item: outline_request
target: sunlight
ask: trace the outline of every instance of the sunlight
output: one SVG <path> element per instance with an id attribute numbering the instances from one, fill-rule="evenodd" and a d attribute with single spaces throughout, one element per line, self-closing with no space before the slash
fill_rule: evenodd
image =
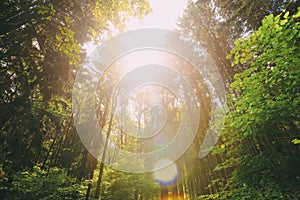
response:
<path id="1" fill-rule="evenodd" d="M 150 14 L 141 19 L 136 18 L 132 18 L 127 22 L 125 30 L 130 31 L 128 30 L 133 30 L 141 28 L 159 28 L 172 30 L 176 28 L 176 24 L 178 19 L 182 15 L 184 10 L 186 7 L 187 0 L 149 0 L 150 5 L 151 9 L 152 7 L 153 13 Z"/>
<path id="2" fill-rule="evenodd" d="M 164 186 L 167 186 L 172 184 L 177 180 L 178 174 L 178 169 L 176 164 L 172 162 L 172 164 L 164 168 L 153 172 L 153 175 L 156 181 L 160 184 Z M 163 160 L 159 160 L 155 165 L 155 169 L 159 169 L 160 168 L 170 161 L 169 159 L 161 159 Z"/>
<path id="3" fill-rule="evenodd" d="M 159 94 L 162 93 L 163 88 L 157 85 L 145 85 L 135 91 L 134 92 L 130 98 L 128 104 L 128 110 L 127 108 L 128 114 L 129 114 L 131 119 L 137 127 L 141 128 L 145 128 L 150 125 L 152 125 L 150 123 L 152 118 L 158 114 L 154 112 L 154 108 L 160 104 L 161 104 L 162 100 L 162 95 Z M 152 133 L 152 134 L 147 136 L 147 137 L 151 137 L 152 135 L 156 133 Z"/>
<path id="4" fill-rule="evenodd" d="M 2 0 L 0 4 L 1 15 L 0 32 L 0 200 L 19 199 L 31 200 L 50 199 L 126 200 L 164 200 L 287 199 L 300 199 L 300 4 L 299 0 L 111 0 Z"/>
<path id="5" fill-rule="evenodd" d="M 154 145 L 158 147 L 162 147 L 166 145 L 167 144 L 169 139 L 167 135 L 163 133 L 161 133 L 156 135 L 152 138 L 152 140 Z"/>
<path id="6" fill-rule="evenodd" d="M 174 63 L 175 56 L 169 52 L 157 50 L 146 49 L 144 50 L 134 51 L 120 57 L 119 57 L 117 61 L 110 66 L 114 68 L 114 72 L 118 78 L 118 86 L 124 89 L 129 96 L 128 102 L 127 114 L 129 114 L 131 120 L 135 126 L 143 129 L 149 126 L 154 126 L 163 125 L 165 122 L 166 114 L 161 107 L 156 107 L 163 103 L 163 95 L 168 94 L 169 98 L 174 97 L 174 95 L 171 90 L 167 89 L 166 85 L 160 84 L 161 80 L 165 80 L 164 82 L 172 83 L 174 80 L 165 74 L 164 72 L 169 69 L 171 74 L 176 67 Z M 163 139 L 160 143 L 156 137 L 155 143 L 159 146 L 166 143 L 167 139 Z M 155 110 L 156 122 L 150 121 L 154 116 L 153 111 Z M 154 132 L 147 134 L 147 137 L 153 136 L 157 133 Z M 176 105 L 177 98 L 173 98 L 174 105 Z M 149 81 L 144 82 L 145 80 Z"/>
<path id="7" fill-rule="evenodd" d="M 164 65 L 168 66 L 168 63 L 170 63 L 170 53 L 163 51 L 144 49 L 146 50 L 140 50 L 132 52 L 129 53 L 118 58 L 118 59 L 115 63 L 116 70 L 120 77 L 121 77 L 125 75 L 129 72 L 139 67 L 151 64 L 155 64 Z M 140 74 L 140 76 L 147 76 L 147 74 Z M 124 46 L 128 45 L 125 41 Z"/>
<path id="8" fill-rule="evenodd" d="M 166 195 L 160 198 L 162 199 L 159 200 L 181 200 L 188 199 L 187 196 L 188 198 L 187 194 L 180 194 L 182 195 L 178 194 L 174 194 L 176 195 L 170 194 L 168 194 Z"/>
<path id="9" fill-rule="evenodd" d="M 130 17 L 128 21 L 126 22 L 125 26 L 124 31 L 130 31 L 138 29 L 147 28 L 159 28 L 164 29 L 173 30 L 177 28 L 177 21 L 179 17 L 181 17 L 186 7 L 187 0 L 149 0 L 150 6 L 153 12 L 147 15 L 140 19 L 136 17 Z M 95 45 L 91 42 L 87 42 L 84 46 L 88 55 L 94 51 Z M 111 26 L 112 36 L 119 35 L 120 31 L 112 27 Z"/>

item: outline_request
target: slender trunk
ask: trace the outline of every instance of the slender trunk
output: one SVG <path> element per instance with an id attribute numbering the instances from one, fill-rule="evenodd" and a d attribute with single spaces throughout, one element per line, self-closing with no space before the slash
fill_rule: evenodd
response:
<path id="1" fill-rule="evenodd" d="M 92 181 L 94 174 L 94 169 L 91 173 L 90 178 L 90 182 L 88 183 L 88 187 L 86 193 L 85 200 L 88 200 L 89 198 L 92 186 Z"/>
<path id="2" fill-rule="evenodd" d="M 48 151 L 47 150 L 47 154 L 43 162 L 41 169 L 43 170 L 45 167 L 48 159 L 52 150 L 53 150 L 55 142 L 56 142 L 57 134 L 56 135 L 56 136 L 53 140 Z"/>
<path id="3" fill-rule="evenodd" d="M 139 195 L 138 190 L 139 189 L 136 189 L 134 195 L 134 200 L 138 200 Z"/>
<path id="4" fill-rule="evenodd" d="M 92 155 L 88 153 L 88 160 L 91 160 L 87 162 L 91 164 L 87 166 L 89 166 L 88 168 L 90 172 L 88 187 L 86 193 L 85 200 L 88 200 L 89 199 L 92 187 L 93 180 L 94 174 L 94 172 L 97 166 L 97 159 L 92 156 Z"/>
<path id="5" fill-rule="evenodd" d="M 104 167 L 104 163 L 106 155 L 108 142 L 111 130 L 112 125 L 113 113 L 112 113 L 110 117 L 109 125 L 106 135 L 105 146 L 104 144 L 103 152 L 101 160 L 99 173 L 97 183 L 96 185 L 95 198 L 98 199 L 100 195 L 100 187 L 103 174 Z"/>
<path id="6" fill-rule="evenodd" d="M 168 195 L 168 188 L 163 186 L 161 186 L 160 189 L 160 195 L 161 199 L 162 199 Z"/>
<path id="7" fill-rule="evenodd" d="M 177 184 L 176 182 L 172 189 L 172 195 L 173 197 L 177 197 L 178 199 L 178 189 Z"/>

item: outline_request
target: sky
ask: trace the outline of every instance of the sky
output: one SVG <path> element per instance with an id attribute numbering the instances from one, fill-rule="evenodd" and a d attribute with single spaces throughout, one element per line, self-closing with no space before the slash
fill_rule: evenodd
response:
<path id="1" fill-rule="evenodd" d="M 126 25 L 128 31 L 129 30 L 133 30 L 139 28 L 151 27 L 152 28 L 160 28 L 173 30 L 176 26 L 177 20 L 183 13 L 183 12 L 186 7 L 187 0 L 149 0 L 150 6 L 154 12 L 144 17 L 143 19 L 131 18 Z"/>
<path id="2" fill-rule="evenodd" d="M 186 7 L 186 5 L 188 0 L 149 0 L 150 6 L 151 7 L 153 12 L 140 19 L 133 17 L 129 18 L 128 22 L 125 25 L 125 31 L 129 31 L 137 29 L 146 28 L 159 28 L 163 29 L 174 30 L 176 27 L 177 21 L 179 17 L 181 17 Z M 88 55 L 92 52 L 95 47 L 92 43 L 88 43 L 83 47 L 87 49 L 86 50 Z M 118 33 L 118 31 L 114 31 L 113 35 L 119 34 Z"/>

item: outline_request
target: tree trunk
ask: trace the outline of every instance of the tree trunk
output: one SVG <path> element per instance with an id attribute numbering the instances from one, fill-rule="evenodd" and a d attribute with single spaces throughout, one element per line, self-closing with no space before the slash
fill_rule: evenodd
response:
<path id="1" fill-rule="evenodd" d="M 168 188 L 163 186 L 161 186 L 160 189 L 160 197 L 161 199 L 168 195 Z"/>
<path id="2" fill-rule="evenodd" d="M 90 193 L 92 186 L 92 181 L 94 174 L 94 169 L 91 173 L 90 178 L 90 182 L 88 183 L 88 187 L 86 193 L 85 200 L 88 200 L 90 195 Z"/>
<path id="3" fill-rule="evenodd" d="M 100 187 L 103 174 L 104 167 L 104 163 L 106 155 L 108 142 L 109 138 L 112 125 L 113 112 L 110 117 L 109 126 L 106 134 L 106 138 L 104 147 L 102 156 L 101 160 L 99 173 L 97 182 L 96 186 L 95 197 L 97 199 L 99 199 L 100 193 Z"/>

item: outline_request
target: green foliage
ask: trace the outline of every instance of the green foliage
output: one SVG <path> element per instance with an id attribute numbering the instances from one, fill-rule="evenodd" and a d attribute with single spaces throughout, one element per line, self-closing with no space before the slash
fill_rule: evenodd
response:
<path id="1" fill-rule="evenodd" d="M 245 200 L 295 200 L 299 198 L 300 192 L 292 193 L 285 193 L 281 192 L 279 188 L 277 188 L 271 185 L 266 186 L 266 187 L 260 190 L 257 190 L 257 188 L 249 187 L 246 185 L 240 185 L 239 187 L 221 191 L 219 194 L 202 195 L 198 197 L 198 200 L 234 200 L 238 199 Z"/>
<path id="2" fill-rule="evenodd" d="M 237 29 L 248 29 L 245 31 L 251 30 L 255 30 L 261 26 L 261 22 L 263 18 L 267 15 L 272 14 L 276 15 L 282 12 L 287 10 L 293 13 L 297 12 L 297 7 L 299 6 L 299 2 L 295 1 L 277 0 L 241 0 L 237 1 L 227 0 L 215 0 L 215 4 L 220 8 L 220 14 L 226 18 L 225 25 L 233 26 Z"/>
<path id="3" fill-rule="evenodd" d="M 63 171 L 57 168 L 53 168 L 48 172 L 35 167 L 33 171 L 25 171 L 14 174 L 8 184 L 6 194 L 2 197 L 5 199 L 34 199 L 38 200 L 43 199 L 43 200 L 52 199 L 77 199 L 83 197 L 85 188 L 82 184 L 74 183 L 74 180 L 70 179 Z"/>
<path id="4" fill-rule="evenodd" d="M 300 144 L 300 140 L 298 139 L 294 139 L 291 141 L 295 144 Z"/>
<path id="5" fill-rule="evenodd" d="M 231 85 L 231 93 L 228 97 L 230 106 L 230 112 L 227 117 L 221 145 L 214 150 L 216 154 L 225 153 L 228 158 L 215 168 L 215 172 L 225 169 L 233 169 L 229 179 L 224 183 L 221 191 L 218 195 L 211 195 L 200 197 L 200 199 L 297 199 L 300 193 L 299 186 L 300 163 L 299 148 L 290 141 L 296 142 L 300 132 L 299 122 L 300 118 L 299 112 L 300 108 L 300 52 L 299 48 L 300 34 L 300 7 L 297 13 L 290 16 L 288 11 L 283 15 L 269 15 L 262 22 L 262 26 L 247 37 L 235 41 L 235 46 L 229 57 L 233 58 L 232 65 L 244 70 L 234 76 L 235 80 Z"/>
<path id="6" fill-rule="evenodd" d="M 37 8 L 38 8 L 37 13 L 38 14 L 42 15 L 47 14 L 54 15 L 55 13 L 56 12 L 54 7 L 53 4 L 49 3 L 48 6 L 44 5 L 38 5 Z"/>
<path id="7" fill-rule="evenodd" d="M 195 39 L 196 43 L 206 50 L 214 61 L 218 68 L 226 85 L 230 85 L 233 80 L 233 75 L 240 70 L 239 69 L 230 67 L 230 61 L 226 59 L 226 56 L 232 48 L 234 41 L 251 31 L 256 30 L 261 24 L 262 19 L 267 15 L 272 13 L 276 15 L 284 10 L 288 10 L 293 14 L 297 11 L 297 7 L 300 6 L 299 1 L 273 0 L 203 0 L 193 1 L 189 0 L 187 6 L 187 8 L 179 22 L 180 31 L 184 34 Z M 238 40 L 235 44 L 238 45 Z"/>
<path id="8" fill-rule="evenodd" d="M 299 19 L 299 11 L 298 13 L 288 18 L 288 12 L 282 20 L 280 15 L 276 16 L 270 15 L 265 18 L 261 27 L 247 38 L 235 42 L 236 46 L 230 53 L 234 58 L 233 65 L 248 65 L 247 69 L 240 73 L 235 75 L 235 80 L 230 87 L 234 93 L 230 98 L 233 100 L 234 108 L 232 114 L 238 117 L 232 122 L 234 127 L 241 130 L 245 136 L 263 134 L 254 130 L 276 124 L 289 125 L 283 123 L 298 123 L 300 115 L 296 112 L 300 105 L 300 89 L 299 74 L 300 52 L 298 47 L 300 35 L 299 32 L 300 26 Z"/>
<path id="9" fill-rule="evenodd" d="M 106 200 L 116 199 L 120 199 L 135 200 L 137 195 L 142 195 L 144 199 L 157 199 L 157 194 L 159 194 L 160 187 L 153 179 L 152 174 L 136 174 L 128 173 L 117 171 L 107 168 L 106 168 L 101 188 L 102 188 L 101 199 Z"/>
<path id="10" fill-rule="evenodd" d="M 1 192 L 8 191 L 7 199 L 77 199 L 79 195 L 79 185 L 73 184 L 67 180 L 75 176 L 77 181 L 88 178 L 93 174 L 95 159 L 88 155 L 76 133 L 73 123 L 71 108 L 71 96 L 73 83 L 78 66 L 86 55 L 83 46 L 85 42 L 107 39 L 111 28 L 120 28 L 129 16 L 142 16 L 150 11 L 147 0 L 138 1 L 74 0 L 62 0 L 58 1 L 46 0 L 27 1 L 3 0 L 0 4 L 0 86 L 0 164 L 1 168 L 0 173 Z M 55 168 L 66 169 L 68 176 Z M 54 168 L 47 174 L 43 169 Z M 37 165 L 41 167 L 41 171 L 32 168 Z"/>
<path id="11" fill-rule="evenodd" d="M 0 76 L 0 144 L 0 163 L 7 172 L 31 168 L 37 163 L 42 163 L 43 167 L 48 164 L 52 166 L 68 167 L 75 175 L 79 169 L 73 169 L 79 166 L 84 168 L 85 164 L 79 165 L 74 163 L 85 156 L 80 155 L 84 150 L 76 134 L 72 121 L 71 108 L 70 103 L 73 84 L 78 64 L 84 59 L 85 53 L 82 45 L 90 40 L 105 39 L 112 23 L 116 27 L 121 26 L 130 15 L 144 15 L 150 11 L 147 1 L 121 1 L 123 2 L 96 0 L 90 1 L 76 0 L 72 1 L 62 0 L 54 3 L 50 0 L 40 1 L 25 1 L 5 0 L 0 2 L 0 65 L 1 69 Z M 65 154 L 69 155 L 67 160 Z M 86 172 L 82 174 L 87 176 Z"/>

